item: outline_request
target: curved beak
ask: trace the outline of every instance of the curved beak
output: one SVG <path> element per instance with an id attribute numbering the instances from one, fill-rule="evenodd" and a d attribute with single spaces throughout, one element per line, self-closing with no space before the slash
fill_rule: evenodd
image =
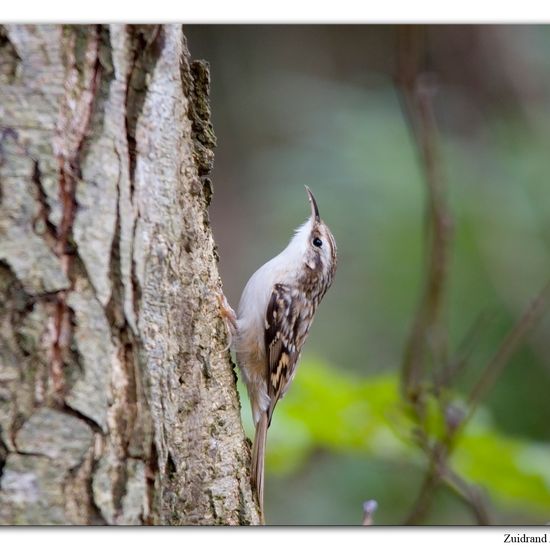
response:
<path id="1" fill-rule="evenodd" d="M 317 222 L 321 222 L 318 207 L 315 198 L 312 193 L 308 186 L 306 184 L 305 188 L 308 195 L 309 201 L 311 206 L 312 218 L 314 218 Z"/>

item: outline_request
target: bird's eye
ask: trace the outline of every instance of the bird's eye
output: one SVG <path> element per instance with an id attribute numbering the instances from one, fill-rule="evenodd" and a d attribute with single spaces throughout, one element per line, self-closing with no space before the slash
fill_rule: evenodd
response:
<path id="1" fill-rule="evenodd" d="M 323 243 L 321 239 L 317 237 L 313 239 L 313 245 L 317 247 L 321 247 Z"/>

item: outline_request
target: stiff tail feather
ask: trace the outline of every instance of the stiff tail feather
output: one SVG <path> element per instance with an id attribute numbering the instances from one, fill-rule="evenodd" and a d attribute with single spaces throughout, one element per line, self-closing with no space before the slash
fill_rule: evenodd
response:
<path id="1" fill-rule="evenodd" d="M 263 412 L 256 426 L 255 436 L 252 451 L 251 476 L 251 481 L 254 492 L 255 490 L 260 511 L 261 523 L 264 524 L 264 510 L 263 506 L 264 502 L 264 469 L 266 442 L 268 425 L 269 425 L 267 413 Z"/>

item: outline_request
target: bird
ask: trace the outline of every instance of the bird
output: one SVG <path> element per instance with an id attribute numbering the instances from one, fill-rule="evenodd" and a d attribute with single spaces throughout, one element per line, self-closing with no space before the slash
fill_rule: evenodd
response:
<path id="1" fill-rule="evenodd" d="M 308 220 L 298 228 L 285 249 L 258 269 L 249 279 L 240 298 L 237 315 L 232 322 L 234 329 L 234 348 L 238 365 L 247 389 L 250 400 L 255 430 L 251 461 L 251 484 L 256 496 L 262 523 L 264 523 L 264 466 L 267 434 L 276 404 L 287 392 L 296 373 L 296 368 L 318 306 L 333 281 L 337 265 L 337 249 L 335 239 L 328 226 L 322 221 L 315 198 L 309 187 L 305 186 L 311 209 L 311 214 Z"/>

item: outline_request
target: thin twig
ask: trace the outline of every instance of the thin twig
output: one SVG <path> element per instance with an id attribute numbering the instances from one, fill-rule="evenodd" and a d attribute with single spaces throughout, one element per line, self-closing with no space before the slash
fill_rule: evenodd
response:
<path id="1" fill-rule="evenodd" d="M 550 279 L 538 294 L 532 301 L 521 317 L 507 335 L 485 368 L 480 378 L 470 394 L 468 401 L 469 409 L 466 420 L 470 418 L 478 404 L 488 391 L 506 365 L 511 356 L 522 342 L 529 331 L 537 322 L 543 314 L 550 300 Z"/>

